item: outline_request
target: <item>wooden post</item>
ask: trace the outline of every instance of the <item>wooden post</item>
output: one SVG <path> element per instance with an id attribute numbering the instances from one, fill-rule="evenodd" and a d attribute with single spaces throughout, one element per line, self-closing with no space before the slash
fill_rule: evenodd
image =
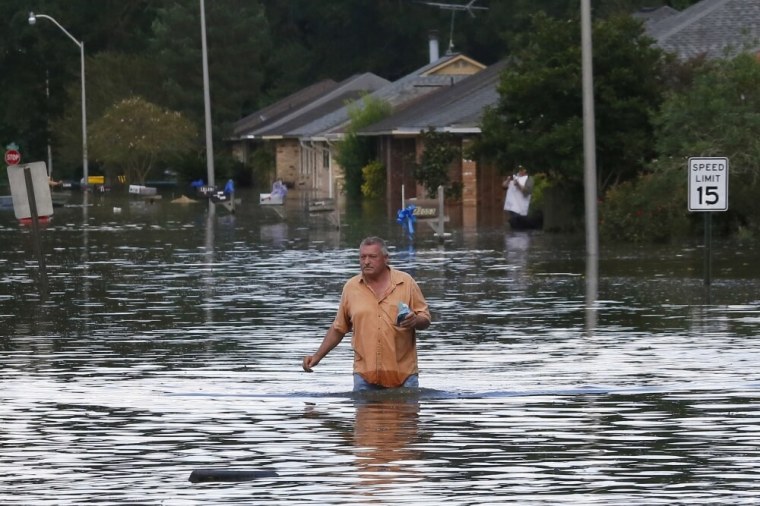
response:
<path id="1" fill-rule="evenodd" d="M 32 233 L 32 238 L 36 257 L 37 257 L 40 270 L 41 294 L 42 300 L 45 300 L 47 293 L 47 280 L 46 265 L 44 257 L 42 253 L 41 242 L 39 227 L 39 220 L 36 203 L 36 198 L 30 168 L 27 166 L 23 168 L 31 217 Z"/>
<path id="2" fill-rule="evenodd" d="M 439 185 L 438 188 L 438 230 L 437 230 L 439 241 L 442 242 L 444 241 L 444 215 L 445 211 L 444 206 L 444 189 L 442 185 Z"/>

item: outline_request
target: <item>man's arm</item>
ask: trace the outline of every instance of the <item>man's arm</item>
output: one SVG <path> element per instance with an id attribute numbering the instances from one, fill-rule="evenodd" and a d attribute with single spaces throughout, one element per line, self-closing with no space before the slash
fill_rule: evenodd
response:
<path id="1" fill-rule="evenodd" d="M 327 354 L 341 342 L 345 334 L 338 331 L 331 325 L 326 334 L 321 344 L 315 354 L 304 357 L 302 364 L 304 371 L 309 372 L 313 372 L 312 368 L 316 366 Z"/>

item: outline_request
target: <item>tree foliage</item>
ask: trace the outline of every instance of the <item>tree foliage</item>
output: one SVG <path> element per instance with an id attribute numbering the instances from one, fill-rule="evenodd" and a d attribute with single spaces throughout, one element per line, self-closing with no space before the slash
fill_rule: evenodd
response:
<path id="1" fill-rule="evenodd" d="M 705 63 L 694 80 L 692 86 L 682 92 L 669 94 L 657 119 L 657 146 L 660 156 L 681 158 L 691 156 L 728 156 L 732 162 L 734 173 L 754 182 L 760 177 L 760 62 L 751 54 L 742 54 L 732 60 L 721 60 Z"/>
<path id="2" fill-rule="evenodd" d="M 228 135 L 233 122 L 264 105 L 260 100 L 261 90 L 266 80 L 265 63 L 272 46 L 268 24 L 263 6 L 256 0 L 205 1 L 205 10 L 210 93 L 215 140 L 219 141 Z M 163 104 L 173 110 L 179 111 L 199 125 L 204 123 L 204 108 L 201 27 L 199 2 L 195 0 L 180 0 L 162 4 L 153 23 L 149 47 L 159 75 L 161 89 L 164 96 Z"/>
<path id="3" fill-rule="evenodd" d="M 385 193 L 386 170 L 384 165 L 378 160 L 374 160 L 362 168 L 363 182 L 361 186 L 361 192 L 364 197 L 376 199 L 382 197 Z"/>
<path id="4" fill-rule="evenodd" d="M 716 228 L 720 233 L 756 236 L 760 233 L 760 201 L 756 198 L 760 190 L 760 64 L 752 55 L 741 55 L 730 61 L 707 61 L 700 59 L 675 66 L 671 72 L 679 77 L 656 116 L 658 156 L 637 179 L 611 188 L 606 194 L 600 208 L 601 233 L 608 238 L 636 242 L 647 242 L 672 239 L 691 231 L 699 220 L 687 211 L 687 178 L 685 173 L 689 157 L 722 156 L 729 158 L 730 167 L 729 176 L 730 200 L 728 212 L 717 213 Z"/>
<path id="5" fill-rule="evenodd" d="M 689 157 L 724 156 L 729 158 L 730 166 L 729 178 L 730 198 L 729 210 L 725 219 L 734 221 L 726 225 L 730 230 L 736 230 L 740 227 L 748 227 L 760 233 L 760 200 L 756 197 L 760 191 L 760 63 L 752 54 L 742 54 L 733 59 L 705 62 L 697 71 L 691 87 L 669 94 L 656 121 L 660 165 L 682 173 Z"/>
<path id="6" fill-rule="evenodd" d="M 144 56 L 132 55 L 121 53 L 102 52 L 92 57 L 86 58 L 88 138 L 97 133 L 93 128 L 97 128 L 95 122 L 109 109 L 119 102 L 134 96 L 140 96 L 151 102 L 160 103 L 160 96 L 156 95 L 157 85 L 154 63 Z M 67 89 L 67 93 L 70 98 L 64 109 L 64 114 L 52 122 L 52 138 L 57 150 L 57 164 L 66 167 L 78 167 L 82 157 L 81 120 L 81 91 L 79 82 L 72 82 Z M 74 177 L 73 171 L 68 171 L 67 176 Z"/>
<path id="7" fill-rule="evenodd" d="M 453 188 L 449 175 L 450 166 L 457 156 L 461 156 L 461 149 L 459 145 L 459 137 L 447 132 L 437 132 L 431 128 L 422 134 L 423 149 L 420 160 L 414 167 L 414 176 L 417 182 L 425 187 L 428 197 L 433 198 L 437 196 L 438 187 L 442 186 L 446 194 L 455 198 L 458 188 Z"/>
<path id="8" fill-rule="evenodd" d="M 122 101 L 110 108 L 93 125 L 93 133 L 90 140 L 90 152 L 93 158 L 110 168 L 119 169 L 125 173 L 128 181 L 143 184 L 152 168 L 158 163 L 167 163 L 176 157 L 193 150 L 195 145 L 197 134 L 194 125 L 177 112 L 166 110 L 139 97 L 134 97 Z"/>
<path id="9" fill-rule="evenodd" d="M 486 156 L 496 159 L 504 171 L 512 170 L 518 164 L 549 174 L 553 180 L 571 187 L 580 187 L 583 177 L 581 56 L 579 23 L 577 19 L 560 20 L 539 14 L 532 18 L 532 29 L 523 36 L 522 50 L 518 52 L 503 73 L 499 87 L 500 98 L 496 106 L 488 111 L 483 122 L 483 136 L 478 148 Z M 634 177 L 644 161 L 652 156 L 653 130 L 650 118 L 659 103 L 662 91 L 662 53 L 650 45 L 651 41 L 644 36 L 640 24 L 628 17 L 615 17 L 596 21 L 593 29 L 594 53 L 593 59 L 598 173 L 600 190 L 604 190 L 608 185 Z"/>
<path id="10" fill-rule="evenodd" d="M 388 116 L 391 111 L 391 107 L 388 103 L 366 94 L 361 100 L 349 105 L 348 112 L 350 120 L 345 137 L 337 146 L 336 155 L 336 160 L 344 171 L 346 193 L 351 197 L 357 198 L 362 192 L 363 177 L 362 169 L 375 159 L 375 139 L 368 137 L 363 137 L 356 134 L 359 130 Z M 383 190 L 381 189 L 373 189 L 374 194 Z"/>

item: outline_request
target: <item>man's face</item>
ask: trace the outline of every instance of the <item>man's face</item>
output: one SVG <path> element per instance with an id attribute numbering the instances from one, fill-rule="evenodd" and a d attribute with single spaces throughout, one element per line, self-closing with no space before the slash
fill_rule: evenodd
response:
<path id="1" fill-rule="evenodd" d="M 362 273 L 366 276 L 371 277 L 377 277 L 387 266 L 386 258 L 383 254 L 380 246 L 376 244 L 362 246 L 360 249 L 360 264 Z"/>

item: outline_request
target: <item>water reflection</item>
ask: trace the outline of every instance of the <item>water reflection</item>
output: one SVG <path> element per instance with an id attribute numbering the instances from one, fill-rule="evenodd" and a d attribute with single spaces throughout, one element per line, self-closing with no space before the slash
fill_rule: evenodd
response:
<path id="1" fill-rule="evenodd" d="M 204 291 L 205 295 L 203 300 L 210 300 L 212 299 L 215 282 L 213 268 L 215 261 L 215 250 L 214 246 L 215 240 L 216 210 L 216 206 L 210 199 L 207 204 L 207 214 L 205 224 L 205 244 L 204 251 L 205 273 L 203 277 Z M 206 324 L 213 324 L 213 315 L 211 303 L 205 305 Z"/>
<path id="2" fill-rule="evenodd" d="M 284 222 L 282 223 L 270 224 L 261 226 L 260 235 L 261 241 L 276 248 L 282 248 L 288 243 L 288 225 Z"/>
<path id="3" fill-rule="evenodd" d="M 586 296 L 585 300 L 586 308 L 586 335 L 590 337 L 594 336 L 598 320 L 598 310 L 597 306 L 598 294 L 598 272 L 599 266 L 598 257 L 594 255 L 588 255 L 586 259 Z"/>
<path id="4" fill-rule="evenodd" d="M 354 451 L 357 458 L 357 467 L 363 486 L 367 486 L 369 496 L 373 487 L 379 487 L 396 482 L 399 477 L 403 477 L 403 482 L 407 484 L 415 478 L 416 473 L 410 463 L 418 461 L 422 455 L 415 445 L 419 441 L 419 399 L 417 395 L 392 392 L 359 397 L 354 402 L 356 410 L 353 438 Z M 417 479 L 422 480 L 423 475 L 417 475 Z"/>

